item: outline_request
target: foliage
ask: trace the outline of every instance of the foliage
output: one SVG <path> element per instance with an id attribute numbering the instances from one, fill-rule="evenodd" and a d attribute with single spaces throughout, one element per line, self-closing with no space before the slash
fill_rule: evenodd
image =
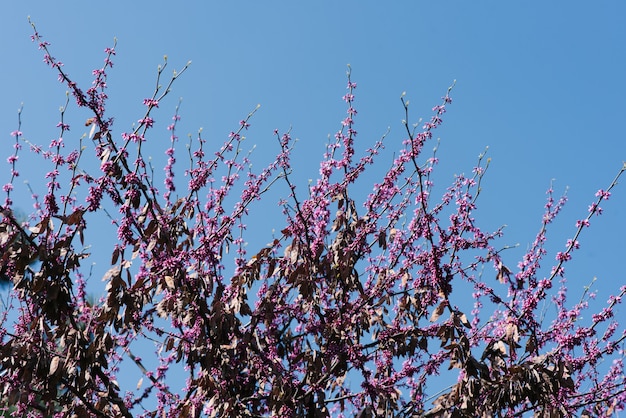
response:
<path id="1" fill-rule="evenodd" d="M 14 284 L 0 327 L 0 377 L 3 403 L 23 415 L 96 417 L 111 416 L 363 416 L 487 417 L 492 416 L 608 416 L 626 406 L 626 386 L 622 361 L 624 332 L 612 316 L 626 289 L 624 285 L 589 322 L 578 321 L 591 293 L 572 305 L 566 300 L 565 266 L 579 246 L 578 239 L 626 168 L 622 168 L 608 188 L 601 191 L 547 277 L 540 276 L 547 228 L 565 203 L 565 197 L 555 200 L 550 189 L 540 231 L 515 272 L 506 266 L 494 241 L 503 231 L 486 232 L 475 223 L 476 202 L 488 162 L 481 156 L 471 176 L 458 175 L 439 201 L 434 195 L 433 171 L 439 160 L 423 154 L 451 101 L 449 90 L 424 126 L 410 125 L 409 104 L 404 98 L 406 136 L 392 163 L 362 199 L 353 194 L 384 145 L 384 137 L 356 158 L 355 85 L 348 70 L 347 114 L 321 162 L 319 176 L 304 195 L 297 193 L 291 161 L 293 142 L 289 133 L 275 132 L 279 151 L 272 163 L 259 172 L 253 172 L 243 148 L 243 132 L 249 129 L 253 111 L 213 155 L 201 133 L 188 144 L 190 167 L 181 173 L 176 162 L 178 107 L 172 119 L 164 185 L 159 187 L 144 151 L 154 123 L 153 116 L 185 67 L 160 86 L 167 61 L 159 68 L 157 86 L 135 128 L 117 138 L 112 133 L 113 118 L 107 112 L 107 78 L 116 49 L 107 48 L 103 67 L 94 71 L 93 85 L 84 91 L 69 76 L 34 27 L 33 38 L 77 104 L 92 114 L 86 125 L 91 131 L 73 150 L 65 141 L 71 126 L 63 119 L 68 106 L 62 107 L 59 134 L 46 149 L 25 139 L 20 127 L 12 133 L 15 143 L 0 225 L 1 273 Z M 24 223 L 15 219 L 12 198 L 20 151 L 25 144 L 50 167 L 46 177 L 47 192 Z M 280 202 L 285 223 L 270 244 L 250 256 L 245 249 L 245 220 L 278 181 L 287 186 L 289 195 Z M 110 270 L 105 274 L 106 289 L 99 302 L 87 297 L 88 225 L 111 218 L 119 240 L 112 250 Z M 136 388 L 116 381 L 122 367 L 135 367 L 145 378 Z M 132 351 L 155 344 L 154 369 Z M 537 314 L 542 302 L 554 303 L 558 312 L 551 322 Z M 453 385 L 433 396 L 442 372 L 457 379 Z M 89 170 L 86 163 L 92 152 L 99 160 L 99 171 Z M 186 381 L 180 391 L 172 385 L 184 374 Z M 176 189 L 183 173 L 187 190 Z M 469 291 L 474 305 L 466 303 Z"/>

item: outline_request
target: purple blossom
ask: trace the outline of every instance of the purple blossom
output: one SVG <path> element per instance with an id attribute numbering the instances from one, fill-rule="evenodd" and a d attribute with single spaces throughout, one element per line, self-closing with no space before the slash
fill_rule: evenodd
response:
<path id="1" fill-rule="evenodd" d="M 140 125 L 144 125 L 147 128 L 151 128 L 153 125 L 154 121 L 153 119 L 149 117 L 146 117 L 142 119 L 137 120 Z"/>
<path id="2" fill-rule="evenodd" d="M 159 104 L 158 100 L 154 99 L 149 99 L 147 98 L 143 100 L 143 104 L 148 107 L 150 108 L 153 107 L 158 108 Z"/>
<path id="3" fill-rule="evenodd" d="M 583 220 L 578 220 L 576 223 L 576 227 L 578 228 L 585 227 L 589 227 L 590 225 L 588 218 Z"/>

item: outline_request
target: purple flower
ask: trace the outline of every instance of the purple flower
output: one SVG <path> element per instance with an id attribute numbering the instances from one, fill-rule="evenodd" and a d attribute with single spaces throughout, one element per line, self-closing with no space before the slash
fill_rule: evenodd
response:
<path id="1" fill-rule="evenodd" d="M 137 121 L 141 125 L 146 125 L 144 126 L 148 128 L 152 127 L 154 122 L 152 118 L 148 117 L 146 117 Z"/>
<path id="2" fill-rule="evenodd" d="M 149 99 L 147 98 L 143 100 L 143 104 L 149 108 L 154 107 L 158 108 L 159 103 L 158 100 L 154 99 Z"/>
<path id="3" fill-rule="evenodd" d="M 569 260 L 571 259 L 571 255 L 569 253 L 565 252 L 558 252 L 556 256 L 556 260 L 560 262 L 564 262 Z"/>
<path id="4" fill-rule="evenodd" d="M 588 219 L 583 219 L 585 220 L 579 220 L 576 222 L 576 226 L 577 228 L 581 228 L 582 226 L 589 227 L 590 225 L 590 223 Z"/>

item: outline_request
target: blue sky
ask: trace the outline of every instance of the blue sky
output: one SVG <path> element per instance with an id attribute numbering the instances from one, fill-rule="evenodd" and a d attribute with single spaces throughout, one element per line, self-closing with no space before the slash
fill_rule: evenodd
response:
<path id="1" fill-rule="evenodd" d="M 356 96 L 358 143 L 363 151 L 391 127 L 386 148 L 401 144 L 403 111 L 399 97 L 404 90 L 411 103 L 412 121 L 427 117 L 453 80 L 457 80 L 444 124 L 435 135 L 441 138 L 438 186 L 445 189 L 454 173 L 469 172 L 487 145 L 491 159 L 476 217 L 487 230 L 508 224 L 501 245 L 521 244 L 505 255 L 505 261 L 513 268 L 539 229 L 546 191 L 552 179 L 557 193 L 568 187 L 569 204 L 549 232 L 550 261 L 575 231 L 575 221 L 584 217 L 597 189 L 607 187 L 626 159 L 626 145 L 622 126 L 625 119 L 626 73 L 626 4 L 617 1 L 521 2 L 426 2 L 420 1 L 304 2 L 120 1 L 101 2 L 53 1 L 6 2 L 0 8 L 0 150 L 3 162 L 12 150 L 10 132 L 16 129 L 17 109 L 24 102 L 22 131 L 31 141 L 44 144 L 57 135 L 58 109 L 65 101 L 65 88 L 56 81 L 56 75 L 41 62 L 42 54 L 30 40 L 29 14 L 71 76 L 88 87 L 92 69 L 102 66 L 103 49 L 118 40 L 115 66 L 109 75 L 110 113 L 117 118 L 114 127 L 119 135 L 141 117 L 143 98 L 152 95 L 157 66 L 167 54 L 169 67 L 179 69 L 191 59 L 191 68 L 175 83 L 172 95 L 160 105 L 152 149 L 157 160 L 167 145 L 166 127 L 180 96 L 182 120 L 178 128 L 181 139 L 203 127 L 203 135 L 219 144 L 246 114 L 261 103 L 247 136 L 256 147 L 254 158 L 266 163 L 277 150 L 271 131 L 292 129 L 292 136 L 299 138 L 294 159 L 301 191 L 309 178 L 315 178 L 327 136 L 338 130 L 345 113 L 344 102 L 346 64 L 351 64 L 353 81 L 358 82 Z M 604 212 L 581 237 L 581 249 L 567 269 L 571 289 L 587 284 L 596 275 L 600 302 L 626 282 L 620 261 L 626 253 L 626 189 L 620 184 L 604 207 Z M 68 113 L 75 141 L 83 133 L 85 113 L 72 107 Z M 35 165 L 32 172 L 21 166 L 22 178 L 38 185 Z M 260 224 L 258 231 L 262 238 L 283 225 Z M 8 180 L 8 166 L 0 172 L 0 184 Z M 275 211 L 270 202 L 261 207 L 264 213 Z M 389 166 L 390 159 L 380 161 L 379 170 Z M 28 193 L 21 195 L 26 209 Z"/>
<path id="2" fill-rule="evenodd" d="M 349 63 L 357 86 L 357 127 L 363 150 L 391 126 L 387 149 L 402 140 L 400 93 L 406 91 L 411 103 L 413 122 L 428 116 L 454 79 L 453 102 L 437 135 L 441 137 L 439 186 L 445 187 L 455 172 L 470 172 L 478 154 L 488 145 L 491 163 L 479 204 L 478 218 L 490 229 L 507 223 L 506 244 L 520 243 L 520 252 L 531 242 L 539 225 L 546 190 L 553 178 L 556 192 L 569 187 L 569 204 L 550 234 L 560 250 L 576 219 L 584 216 L 597 188 L 606 187 L 626 158 L 626 144 L 623 133 L 626 60 L 624 47 L 626 6 L 619 2 L 568 2 L 568 6 L 539 3 L 515 4 L 454 2 L 437 5 L 425 2 L 274 2 L 270 3 L 244 2 L 126 2 L 111 1 L 106 6 L 88 7 L 82 2 L 14 2 L 2 6 L 0 56 L 0 130 L 5 136 L 4 154 L 9 153 L 10 134 L 16 127 L 16 109 L 24 102 L 23 129 L 27 137 L 44 145 L 57 134 L 58 109 L 65 101 L 65 88 L 56 82 L 56 75 L 41 62 L 41 53 L 29 40 L 31 29 L 26 19 L 29 14 L 71 76 L 88 86 L 92 69 L 101 66 L 104 48 L 118 40 L 114 68 L 109 77 L 110 112 L 115 116 L 117 133 L 128 130 L 143 110 L 142 99 L 152 94 L 157 66 L 167 54 L 170 69 L 179 69 L 190 59 L 192 64 L 158 114 L 164 144 L 153 143 L 155 157 L 161 155 L 168 133 L 164 130 L 178 100 L 182 96 L 180 137 L 203 128 L 205 137 L 221 141 L 258 102 L 262 105 L 247 133 L 259 162 L 267 161 L 276 151 L 273 129 L 289 129 L 299 140 L 295 156 L 302 186 L 314 175 L 328 135 L 335 133 L 344 114 L 345 70 Z M 606 275 L 607 282 L 625 282 L 613 261 L 624 254 L 626 191 L 617 188 L 603 215 L 583 237 L 581 276 Z M 73 110 L 66 116 L 75 122 L 72 136 L 80 137 L 84 112 Z"/>

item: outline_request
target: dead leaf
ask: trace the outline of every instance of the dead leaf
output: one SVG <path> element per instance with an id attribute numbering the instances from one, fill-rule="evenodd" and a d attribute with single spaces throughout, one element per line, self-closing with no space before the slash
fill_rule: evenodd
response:
<path id="1" fill-rule="evenodd" d="M 175 284 L 173 276 L 167 275 L 163 277 L 165 278 L 164 279 L 168 288 L 171 289 L 175 289 Z"/>
<path id="2" fill-rule="evenodd" d="M 447 305 L 447 301 L 442 301 L 432 313 L 430 318 L 430 322 L 436 322 L 441 315 L 444 311 Z"/>
<path id="3" fill-rule="evenodd" d="M 48 376 L 53 376 L 56 372 L 59 366 L 60 361 L 60 357 L 56 356 L 54 357 L 53 357 L 50 363 Z"/>

